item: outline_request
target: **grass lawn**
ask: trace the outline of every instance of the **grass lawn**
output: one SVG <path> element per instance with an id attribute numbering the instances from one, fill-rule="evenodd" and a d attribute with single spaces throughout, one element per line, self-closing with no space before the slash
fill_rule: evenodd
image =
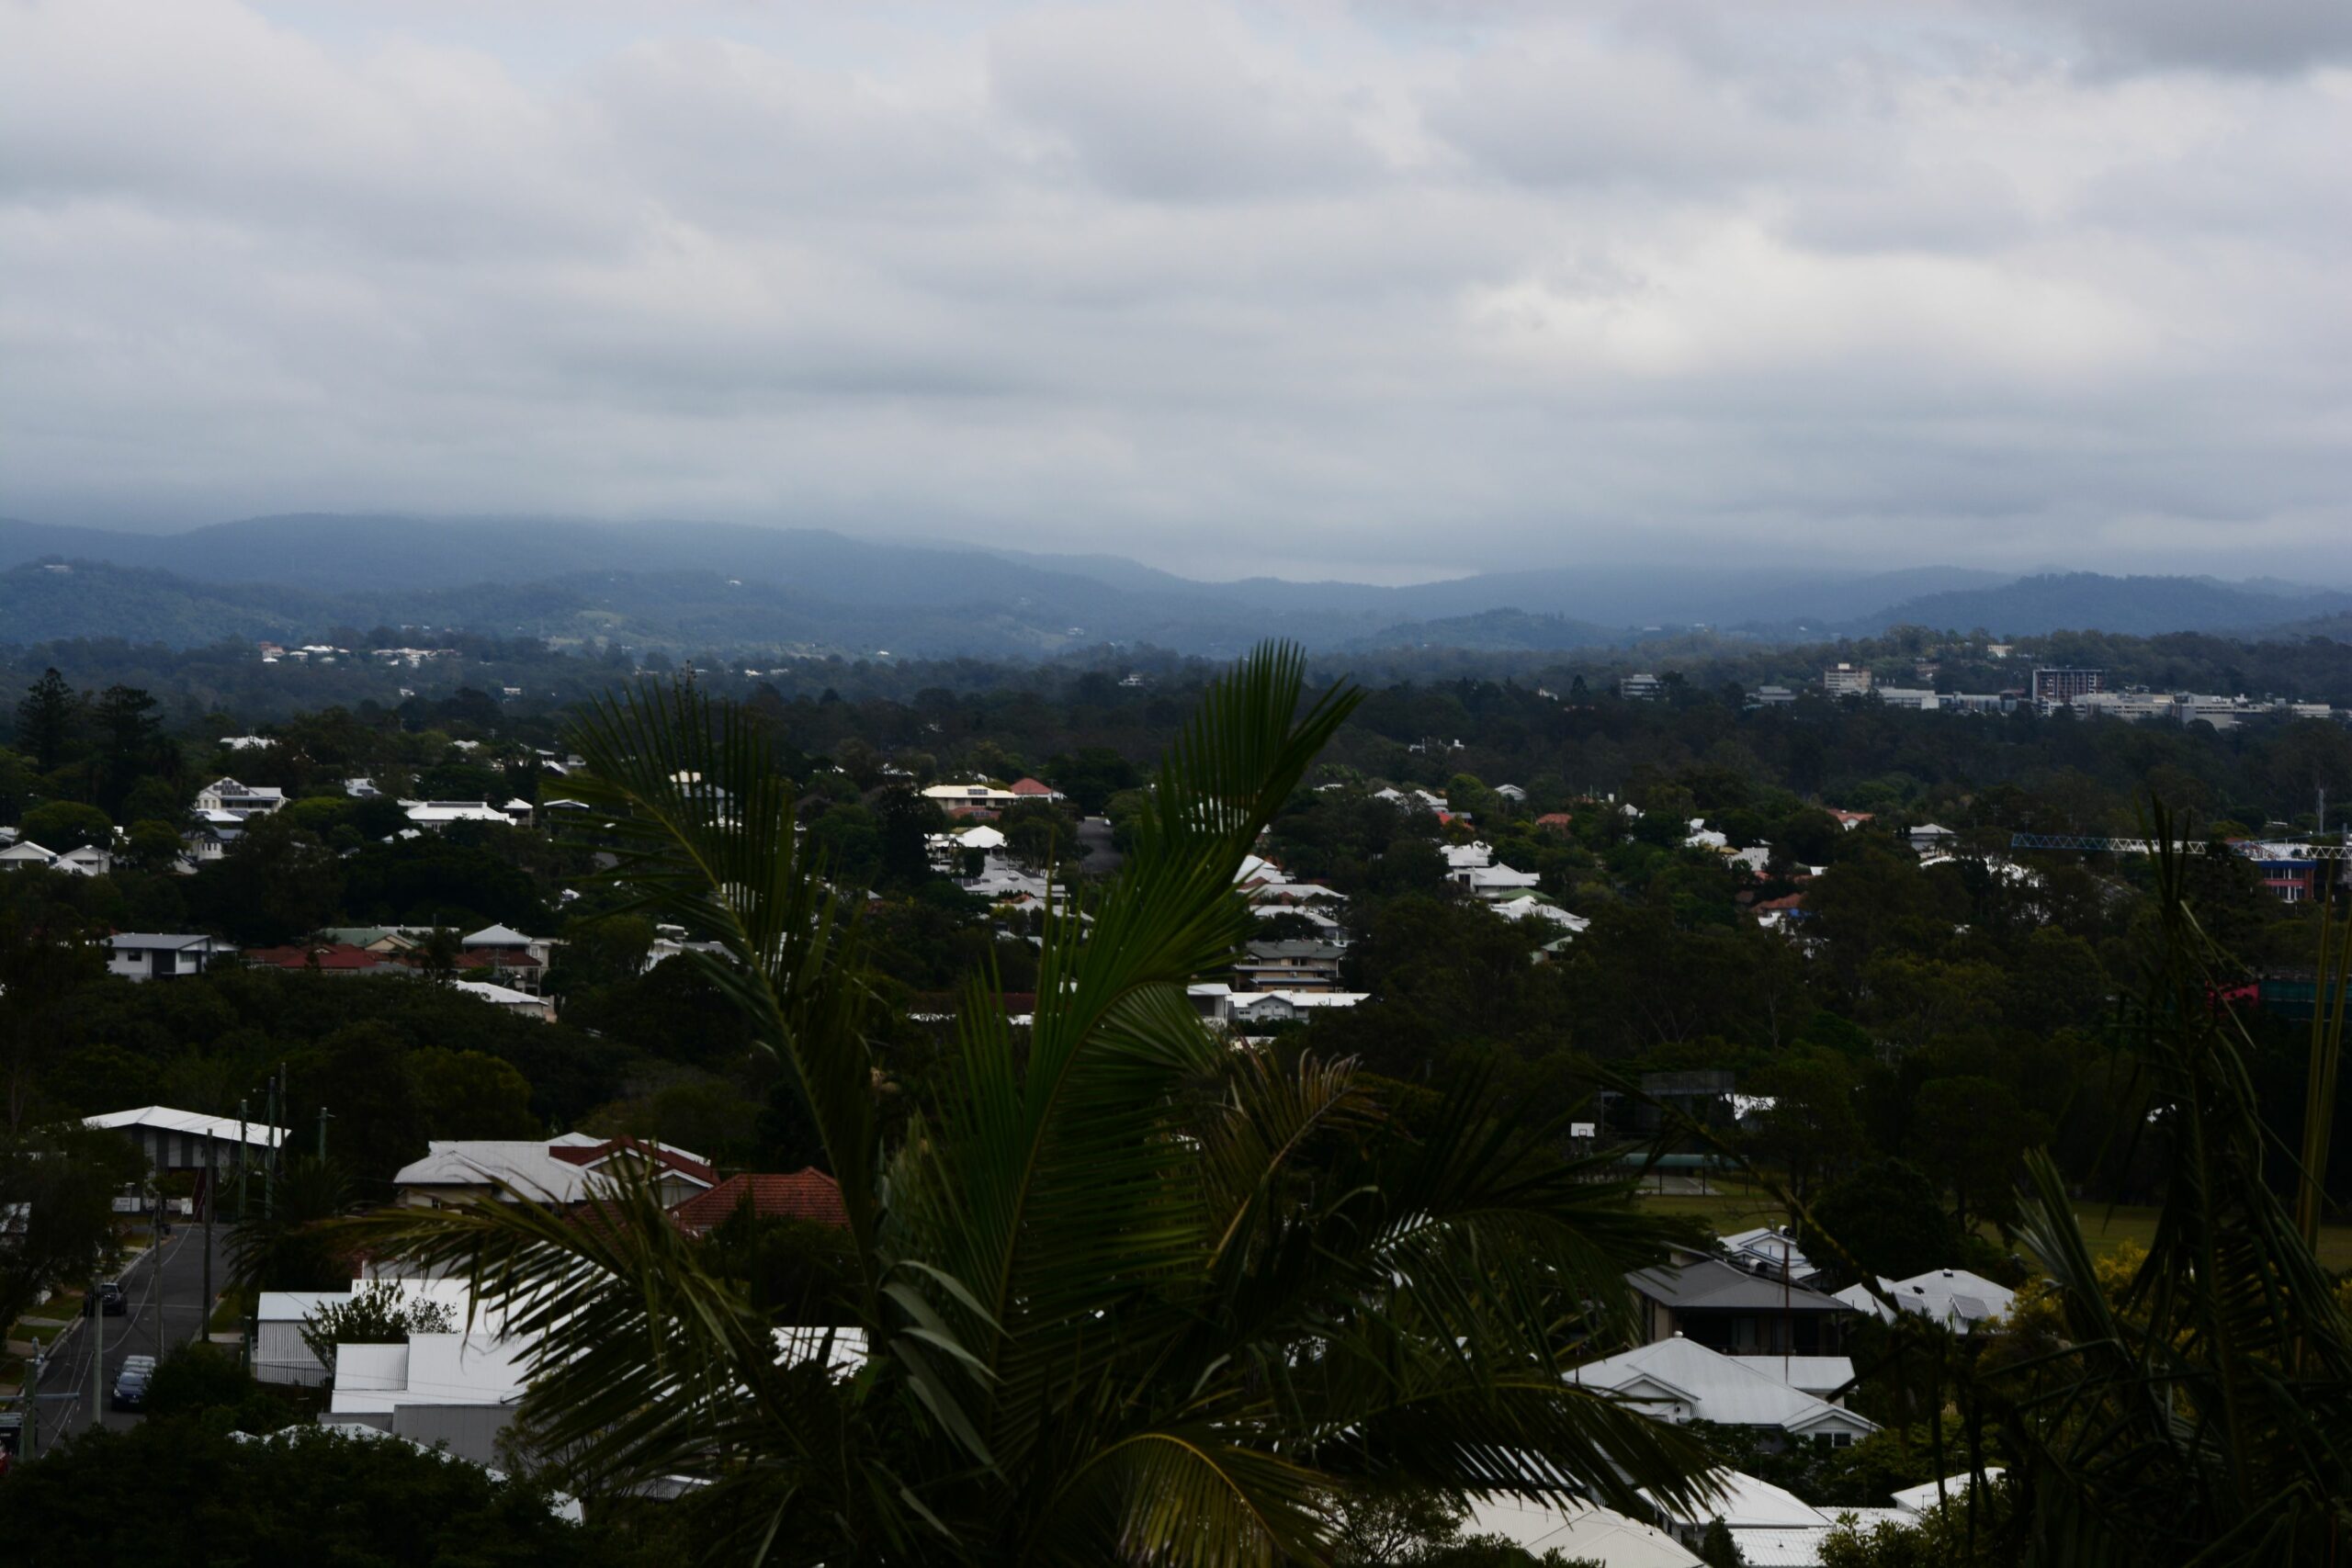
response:
<path id="1" fill-rule="evenodd" d="M 1643 1206 L 1659 1213 L 1700 1217 L 1723 1233 L 1781 1222 L 1784 1217 L 1779 1208 L 1756 1190 L 1735 1188 L 1704 1195 L 1644 1195 L 1639 1201 Z M 2149 1206 L 2119 1206 L 2112 1209 L 2099 1202 L 2077 1203 L 2075 1212 L 2094 1252 L 2109 1252 L 2130 1239 L 2144 1247 L 2154 1236 L 2157 1211 Z M 2323 1226 L 2318 1251 L 2322 1264 L 2334 1271 L 2352 1268 L 2352 1225 Z"/>

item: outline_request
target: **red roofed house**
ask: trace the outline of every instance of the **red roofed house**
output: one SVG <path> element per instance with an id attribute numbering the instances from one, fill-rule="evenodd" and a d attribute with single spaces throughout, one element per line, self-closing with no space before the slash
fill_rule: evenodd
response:
<path id="1" fill-rule="evenodd" d="M 1025 777 L 1010 785 L 1010 794 L 1046 801 L 1049 803 L 1058 802 L 1066 798 L 1064 795 L 1033 777 Z"/>
<path id="2" fill-rule="evenodd" d="M 1569 830 L 1573 820 L 1572 814 L 1564 812 L 1544 814 L 1536 818 L 1534 825 L 1539 828 L 1565 833 Z"/>
<path id="3" fill-rule="evenodd" d="M 718 1186 L 718 1171 L 699 1156 L 656 1142 L 624 1136 L 596 1141 L 587 1134 L 571 1134 L 551 1142 L 547 1152 L 556 1159 L 594 1171 L 624 1159 L 650 1160 L 661 1168 L 655 1183 L 664 1206 L 673 1207 Z"/>
<path id="4" fill-rule="evenodd" d="M 1828 814 L 1838 822 L 1842 829 L 1849 830 L 1873 819 L 1873 814 L 1865 812 L 1856 812 L 1828 807 Z"/>
<path id="5" fill-rule="evenodd" d="M 738 1174 L 674 1207 L 672 1212 L 683 1229 L 699 1237 L 748 1204 L 759 1218 L 783 1218 L 835 1227 L 846 1227 L 848 1221 L 839 1188 L 833 1178 L 811 1167 L 791 1174 Z"/>
<path id="6" fill-rule="evenodd" d="M 381 954 L 343 942 L 306 946 L 297 945 L 244 950 L 240 956 L 246 964 L 293 972 L 313 972 L 334 975 L 397 974 L 408 971 Z"/>

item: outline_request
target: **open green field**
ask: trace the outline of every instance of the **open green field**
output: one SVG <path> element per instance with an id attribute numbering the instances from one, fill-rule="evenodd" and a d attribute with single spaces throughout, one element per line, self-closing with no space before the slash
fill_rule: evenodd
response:
<path id="1" fill-rule="evenodd" d="M 1704 1195 L 1645 1195 L 1638 1201 L 1645 1207 L 1663 1213 L 1699 1216 L 1721 1233 L 1782 1222 L 1783 1213 L 1758 1191 L 1736 1189 Z M 2075 1212 L 2094 1251 L 2109 1252 L 2129 1239 L 2145 1247 L 2154 1235 L 2156 1212 L 2153 1207 L 2117 1206 L 2087 1202 L 2077 1204 Z M 2335 1271 L 2352 1268 L 2352 1225 L 2323 1226 L 2318 1252 L 2323 1265 Z"/>

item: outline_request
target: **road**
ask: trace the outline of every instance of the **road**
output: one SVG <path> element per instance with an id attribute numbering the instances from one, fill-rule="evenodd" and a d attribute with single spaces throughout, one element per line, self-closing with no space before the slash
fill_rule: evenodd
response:
<path id="1" fill-rule="evenodd" d="M 1114 874 L 1124 862 L 1124 855 L 1114 847 L 1113 826 L 1106 818 L 1083 818 L 1077 832 L 1077 840 L 1086 853 L 1081 868 L 1087 875 L 1099 878 Z"/>
<path id="2" fill-rule="evenodd" d="M 157 1355 L 159 1328 L 164 1349 L 201 1333 L 206 1309 L 203 1297 L 205 1237 L 203 1226 L 179 1224 L 157 1250 L 141 1256 L 121 1277 L 130 1308 L 123 1316 L 85 1318 L 62 1352 L 44 1366 L 39 1392 L 47 1395 L 73 1395 L 72 1403 L 53 1398 L 42 1399 L 39 1420 L 43 1448 L 57 1433 L 86 1427 L 90 1417 L 92 1329 L 102 1325 L 105 1362 L 101 1393 L 101 1420 L 109 1429 L 125 1429 L 143 1417 L 108 1409 L 114 1379 L 127 1355 Z M 215 1237 L 213 1265 L 215 1290 L 226 1284 L 225 1226 Z"/>

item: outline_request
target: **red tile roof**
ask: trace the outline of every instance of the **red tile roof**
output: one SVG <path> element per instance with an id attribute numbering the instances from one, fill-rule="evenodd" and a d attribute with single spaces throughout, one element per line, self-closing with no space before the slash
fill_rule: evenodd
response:
<path id="1" fill-rule="evenodd" d="M 1050 786 L 1032 777 L 1025 777 L 1010 785 L 1010 793 L 1017 795 L 1040 796 L 1057 794 Z"/>
<path id="2" fill-rule="evenodd" d="M 810 1167 L 791 1174 L 737 1174 L 712 1189 L 675 1206 L 671 1212 L 684 1229 L 699 1235 L 725 1221 L 747 1201 L 762 1218 L 786 1218 L 844 1228 L 848 1222 L 838 1185 L 831 1177 Z"/>
<path id="3" fill-rule="evenodd" d="M 1572 825 L 1572 815 L 1564 811 L 1541 815 L 1535 818 L 1535 825 L 1544 828 L 1566 829 Z"/>

